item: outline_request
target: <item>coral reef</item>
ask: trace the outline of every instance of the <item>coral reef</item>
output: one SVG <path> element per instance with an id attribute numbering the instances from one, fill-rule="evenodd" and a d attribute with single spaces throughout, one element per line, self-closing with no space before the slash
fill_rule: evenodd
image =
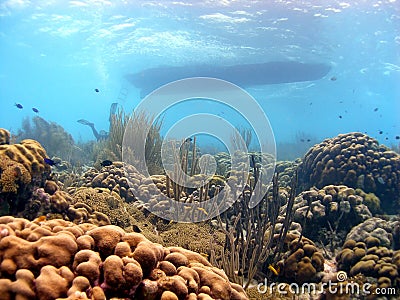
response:
<path id="1" fill-rule="evenodd" d="M 355 132 L 353 133 L 341 134 L 333 138 L 327 139 L 320 143 L 313 146 L 306 154 L 302 163 L 299 167 L 299 179 L 303 190 L 315 186 L 319 188 L 332 184 L 337 185 L 345 185 L 349 187 L 362 189 L 365 193 L 374 193 L 381 201 L 381 209 L 387 213 L 395 213 L 399 212 L 400 206 L 400 155 L 392 151 L 384 145 L 380 145 L 376 140 L 364 134 Z"/>
<path id="2" fill-rule="evenodd" d="M 239 286 L 230 282 L 222 270 L 212 266 L 202 255 L 179 247 L 166 247 L 151 242 L 139 233 L 127 233 L 117 226 L 109 225 L 100 227 L 90 224 L 77 225 L 67 221 L 57 219 L 35 223 L 25 219 L 8 217 L 0 217 L 1 238 L 0 243 L 0 270 L 1 274 L 0 289 L 3 299 L 13 299 L 24 296 L 36 297 L 40 299 L 75 298 L 78 294 L 80 299 L 109 299 L 113 297 L 134 299 L 248 299 L 243 289 Z"/>

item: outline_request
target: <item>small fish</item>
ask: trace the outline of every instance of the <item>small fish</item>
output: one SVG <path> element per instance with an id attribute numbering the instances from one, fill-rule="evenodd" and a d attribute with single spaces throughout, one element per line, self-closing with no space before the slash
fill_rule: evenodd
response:
<path id="1" fill-rule="evenodd" d="M 43 222 L 47 220 L 46 216 L 42 215 L 43 216 L 40 216 L 33 220 L 34 223 L 39 223 Z"/>
<path id="2" fill-rule="evenodd" d="M 310 142 L 312 140 L 308 139 L 307 138 L 307 142 Z"/>
<path id="3" fill-rule="evenodd" d="M 143 231 L 136 225 L 132 225 L 132 227 L 133 231 L 137 233 L 141 233 Z"/>
<path id="4" fill-rule="evenodd" d="M 237 270 L 239 271 L 234 271 L 234 273 L 238 276 L 243 276 L 243 271 L 241 270 Z"/>
<path id="5" fill-rule="evenodd" d="M 375 107 L 374 112 L 378 111 L 378 108 L 376 108 Z"/>
<path id="6" fill-rule="evenodd" d="M 187 138 L 183 141 L 186 142 L 192 142 L 193 139 L 190 137 L 188 138 Z"/>
<path id="7" fill-rule="evenodd" d="M 96 93 L 99 93 L 99 89 L 97 88 L 94 89 Z"/>
<path id="8" fill-rule="evenodd" d="M 300 139 L 301 142 L 305 142 L 305 140 L 304 139 Z"/>
<path id="9" fill-rule="evenodd" d="M 38 109 L 33 107 L 32 110 L 33 112 L 38 113 L 39 113 L 39 110 Z"/>
<path id="10" fill-rule="evenodd" d="M 396 136 L 395 139 L 398 140 L 400 139 L 400 136 Z"/>
<path id="11" fill-rule="evenodd" d="M 49 158 L 44 158 L 44 162 L 49 165 L 51 166 L 55 166 L 57 163 L 53 160 Z"/>
<path id="12" fill-rule="evenodd" d="M 250 167 L 254 169 L 256 166 L 255 156 L 256 155 L 252 154 L 250 156 Z"/>
<path id="13" fill-rule="evenodd" d="M 339 118 L 342 119 L 342 117 L 343 116 L 339 115 Z"/>
<path id="14" fill-rule="evenodd" d="M 334 76 L 329 79 L 332 81 L 336 81 L 337 79 L 338 78 Z"/>
<path id="15" fill-rule="evenodd" d="M 19 103 L 15 103 L 15 106 L 19 109 L 23 109 L 23 106 Z"/>
<path id="16" fill-rule="evenodd" d="M 271 264 L 270 266 L 269 264 L 268 269 L 272 272 L 277 276 L 278 276 L 280 272 L 280 268 L 278 266 L 276 270 Z"/>
<path id="17" fill-rule="evenodd" d="M 109 160 L 105 160 L 100 163 L 100 164 L 102 167 L 109 166 L 113 164 L 113 162 Z"/>
<path id="18" fill-rule="evenodd" d="M 379 134 L 383 134 L 383 131 L 381 130 L 380 129 Z"/>
<path id="19" fill-rule="evenodd" d="M 196 208 L 200 211 L 201 211 L 206 215 L 208 215 L 208 212 L 203 208 Z"/>

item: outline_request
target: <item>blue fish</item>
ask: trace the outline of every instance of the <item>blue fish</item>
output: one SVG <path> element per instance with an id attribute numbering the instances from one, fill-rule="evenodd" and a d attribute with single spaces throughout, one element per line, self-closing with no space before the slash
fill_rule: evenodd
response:
<path id="1" fill-rule="evenodd" d="M 36 108 L 32 108 L 33 112 L 38 113 L 39 113 L 39 110 Z"/>
<path id="2" fill-rule="evenodd" d="M 55 166 L 57 163 L 53 160 L 49 158 L 44 158 L 44 162 L 49 165 L 51 166 Z"/>
<path id="3" fill-rule="evenodd" d="M 102 167 L 109 166 L 113 164 L 113 162 L 109 160 L 105 160 L 100 163 L 100 164 Z"/>
<path id="4" fill-rule="evenodd" d="M 23 106 L 19 103 L 15 103 L 15 106 L 19 109 L 23 109 Z"/>

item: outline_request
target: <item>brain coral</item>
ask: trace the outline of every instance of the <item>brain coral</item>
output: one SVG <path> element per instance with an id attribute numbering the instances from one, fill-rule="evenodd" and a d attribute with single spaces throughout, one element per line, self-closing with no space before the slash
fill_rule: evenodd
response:
<path id="1" fill-rule="evenodd" d="M 57 219 L 36 223 L 20 218 L 6 216 L 0 218 L 0 291 L 4 299 L 25 299 L 29 298 L 48 299 L 66 298 L 71 299 L 110 299 L 115 297 L 121 299 L 248 299 L 244 290 L 239 286 L 230 282 L 222 270 L 214 267 L 200 254 L 178 247 L 167 247 L 151 242 L 140 233 L 127 233 L 117 226 L 109 225 L 100 227 L 90 224 L 77 225 L 67 221 Z"/>
<path id="2" fill-rule="evenodd" d="M 24 140 L 20 143 L 11 145 L 5 144 L 0 145 L 0 205 L 3 211 L 8 211 L 8 213 L 15 213 L 23 209 L 25 200 L 30 198 L 34 188 L 42 186 L 50 173 L 50 166 L 44 163 L 44 160 L 47 156 L 45 151 L 39 143 L 33 140 Z"/>
<path id="3" fill-rule="evenodd" d="M 16 162 L 17 161 L 12 160 L 6 156 L 0 156 L 0 181 L 1 193 L 12 193 L 16 194 L 18 191 L 18 189 L 22 189 L 28 185 L 31 181 L 31 176 L 27 169 L 20 163 Z"/>
<path id="4" fill-rule="evenodd" d="M 368 193 L 374 193 L 381 201 L 381 208 L 388 213 L 395 213 L 399 211 L 400 205 L 400 155 L 391 150 L 365 134 L 354 132 L 355 133 L 341 134 L 333 138 L 327 139 L 320 143 L 315 145 L 306 153 L 303 161 L 299 168 L 299 181 L 303 189 L 307 189 L 313 186 L 320 188 L 330 184 L 339 185 L 344 185 L 354 188 L 359 188 Z"/>
<path id="5" fill-rule="evenodd" d="M 8 130 L 1 128 L 0 129 L 0 145 L 9 144 L 10 142 L 10 132 Z"/>
<path id="6" fill-rule="evenodd" d="M 77 203 L 78 202 L 83 203 L 89 206 L 94 210 L 98 211 L 105 214 L 109 217 L 112 224 L 117 225 L 123 228 L 130 226 L 134 222 L 125 207 L 125 204 L 117 193 L 109 190 L 105 188 L 87 188 L 83 187 L 78 189 L 73 193 L 73 197 Z"/>

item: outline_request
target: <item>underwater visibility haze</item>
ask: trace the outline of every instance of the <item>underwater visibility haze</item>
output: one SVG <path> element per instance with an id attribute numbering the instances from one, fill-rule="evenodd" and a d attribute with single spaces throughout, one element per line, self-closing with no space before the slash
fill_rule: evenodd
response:
<path id="1" fill-rule="evenodd" d="M 298 142 L 300 136 L 312 137 L 314 142 L 343 132 L 358 131 L 367 133 L 388 145 L 397 143 L 399 100 L 399 9 L 397 1 L 382 1 L 196 1 L 11 1 L 2 1 L 0 5 L 1 23 L 1 55 L 0 92 L 4 106 L 1 111 L 1 119 L 5 127 L 15 132 L 21 125 L 21 119 L 35 115 L 31 108 L 38 108 L 40 117 L 56 122 L 72 134 L 75 140 L 93 139 L 92 131 L 75 122 L 80 118 L 94 122 L 98 130 L 108 130 L 108 114 L 111 103 L 117 102 L 127 111 L 131 111 L 144 96 L 139 87 L 130 83 L 129 76 L 160 68 L 158 76 L 167 76 L 165 81 L 155 80 L 145 94 L 159 83 L 164 84 L 172 68 L 190 68 L 194 66 L 211 66 L 221 69 L 217 72 L 203 72 L 205 76 L 232 77 L 229 68 L 224 75 L 223 67 L 280 62 L 322 64 L 330 66 L 329 74 L 303 82 L 293 82 L 270 85 L 268 78 L 255 85 L 247 84 L 243 86 L 262 106 L 271 122 L 277 142 Z M 265 76 L 258 69 L 248 72 L 236 83 L 256 81 Z M 185 114 L 186 106 L 170 113 L 180 117 Z M 15 102 L 24 105 L 24 110 L 15 109 Z M 186 72 L 187 77 L 201 73 Z M 239 71 L 234 71 L 236 77 L 242 76 Z M 307 78 L 307 69 L 301 74 Z"/>
<path id="2" fill-rule="evenodd" d="M 138 1 L 116 0 L 0 0 L 0 299 L 248 299 L 293 299 L 302 293 L 302 299 L 377 299 L 400 299 L 400 0 L 192 0 L 150 0 Z M 275 288 L 281 283 L 286 291 L 305 284 L 316 291 L 292 290 L 288 295 Z M 347 288 L 350 283 L 352 290 L 333 291 L 330 285 Z"/>

